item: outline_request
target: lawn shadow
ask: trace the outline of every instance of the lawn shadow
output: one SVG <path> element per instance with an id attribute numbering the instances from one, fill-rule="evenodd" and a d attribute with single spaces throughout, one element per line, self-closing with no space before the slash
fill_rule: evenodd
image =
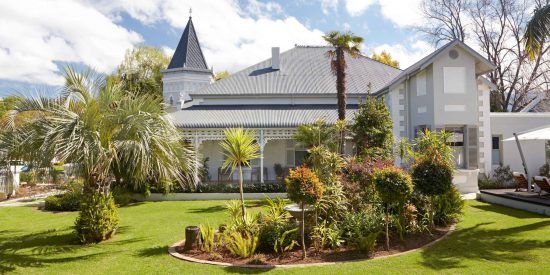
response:
<path id="1" fill-rule="evenodd" d="M 188 213 L 212 213 L 224 211 L 226 210 L 226 207 L 222 205 L 217 205 L 213 206 L 200 208 L 193 208 L 189 209 Z"/>
<path id="2" fill-rule="evenodd" d="M 446 240 L 424 250 L 421 253 L 423 259 L 421 264 L 432 269 L 439 270 L 465 267 L 462 260 L 471 259 L 484 259 L 490 262 L 496 262 L 511 263 L 524 261 L 534 249 L 550 247 L 550 240 L 534 240 L 514 238 L 518 233 L 535 230 L 545 227 L 550 227 L 550 220 L 538 222 L 520 226 L 498 229 L 483 228 L 485 226 L 493 223 L 481 223 L 469 228 L 460 229 L 452 233 Z"/>
<path id="3" fill-rule="evenodd" d="M 545 216 L 522 210 L 520 210 L 504 206 L 489 204 L 485 204 L 481 205 L 472 205 L 471 207 L 485 211 L 489 211 L 516 218 L 521 219 L 539 218 L 547 216 Z"/>
<path id="4" fill-rule="evenodd" d="M 0 234 L 0 274 L 13 271 L 18 267 L 35 267 L 39 268 L 51 264 L 81 260 L 112 252 L 101 252 L 78 256 L 72 256 L 75 254 L 86 250 L 95 249 L 102 249 L 98 246 L 84 246 L 80 244 L 71 226 L 61 229 L 53 229 L 24 235 L 14 236 L 10 234 Z M 124 244 L 141 241 L 139 238 L 117 240 L 117 236 L 123 236 L 123 234 L 117 234 L 113 239 L 103 242 L 100 246 L 117 246 Z M 122 232 L 126 231 L 126 227 L 120 227 Z"/>
<path id="5" fill-rule="evenodd" d="M 142 249 L 138 251 L 137 255 L 141 257 L 148 257 L 160 255 L 168 255 L 168 245 L 164 245 L 166 246 L 159 246 Z"/>

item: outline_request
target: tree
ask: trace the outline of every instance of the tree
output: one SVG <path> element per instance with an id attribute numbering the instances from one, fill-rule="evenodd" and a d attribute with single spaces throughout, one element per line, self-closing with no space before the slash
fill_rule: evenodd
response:
<path id="1" fill-rule="evenodd" d="M 109 77 L 109 81 L 120 82 L 122 86 L 121 89 L 134 94 L 150 94 L 162 98 L 162 75 L 161 70 L 166 69 L 171 59 L 161 50 L 157 48 L 149 46 L 138 46 L 127 51 L 123 61 L 118 67 L 117 72 L 113 75 Z"/>
<path id="2" fill-rule="evenodd" d="M 136 95 L 122 89 L 122 85 L 111 82 L 106 82 L 104 77 L 89 70 L 77 71 L 71 67 L 65 67 L 65 83 L 61 95 L 57 98 L 39 97 L 21 98 L 8 119 L 13 122 L 18 116 L 31 112 L 38 115 L 24 127 L 15 128 L 11 134 L 0 136 L 0 144 L 10 144 L 10 139 L 17 139 L 15 149 L 23 159 L 36 163 L 50 163 L 52 159 L 62 162 L 76 164 L 84 181 L 84 199 L 87 203 L 87 208 L 81 209 L 77 225 L 88 229 L 83 231 L 77 228 L 77 233 L 85 232 L 93 236 L 110 237 L 116 228 L 116 224 L 111 223 L 110 232 L 93 232 L 101 229 L 101 213 L 112 213 L 112 211 L 100 211 L 102 207 L 111 207 L 110 188 L 114 182 L 116 171 L 124 171 L 122 181 L 135 185 L 141 185 L 153 178 L 162 183 L 178 182 L 182 184 L 193 184 L 194 152 L 183 139 L 179 131 L 167 117 L 158 99 L 151 95 Z M 79 235 L 83 242 L 102 240 Z"/>
<path id="3" fill-rule="evenodd" d="M 380 198 L 385 205 L 385 211 L 386 215 L 385 219 L 386 245 L 387 250 L 389 250 L 389 208 L 393 205 L 404 205 L 412 194 L 413 189 L 411 176 L 401 169 L 394 167 L 388 167 L 380 170 L 376 170 L 373 177 L 373 181 L 377 192 Z"/>
<path id="4" fill-rule="evenodd" d="M 374 52 L 371 58 L 375 60 L 393 67 L 398 68 L 400 67 L 399 61 L 396 60 L 392 58 L 392 56 L 388 52 L 383 50 L 380 54 Z"/>
<path id="5" fill-rule="evenodd" d="M 329 125 L 322 119 L 317 119 L 314 123 L 310 124 L 304 124 L 298 126 L 293 138 L 301 145 L 306 148 L 311 148 L 315 146 L 325 146 L 331 150 L 335 150 L 337 146 L 338 134 L 335 127 Z"/>
<path id="6" fill-rule="evenodd" d="M 533 16 L 529 21 L 524 35 L 523 40 L 525 44 L 525 50 L 531 60 L 533 60 L 540 55 L 547 38 L 550 36 L 550 5 L 547 5 L 536 10 Z"/>
<path id="7" fill-rule="evenodd" d="M 359 154 L 365 157 L 377 159 L 377 158 L 388 159 L 392 156 L 393 146 L 393 123 L 390 114 L 386 105 L 382 99 L 377 99 L 373 97 L 369 96 L 364 103 L 360 105 L 359 109 L 356 113 L 354 122 L 350 127 Z"/>
<path id="8" fill-rule="evenodd" d="M 457 39 L 476 46 L 490 62 L 496 65 L 496 69 L 488 74 L 488 78 L 497 88 L 491 92 L 491 111 L 497 111 L 504 112 L 509 111 L 516 112 L 521 110 L 538 97 L 543 97 L 550 87 L 550 61 L 547 54 L 549 47 L 548 43 L 541 45 L 538 56 L 531 61 L 522 42 L 523 33 L 527 25 L 531 7 L 542 7 L 542 2 L 538 0 L 512 1 L 486 0 L 462 0 L 458 1 L 442 0 L 424 0 L 424 9 L 427 27 L 420 29 L 436 44 Z"/>
<path id="9" fill-rule="evenodd" d="M 352 32 L 342 33 L 337 31 L 333 31 L 323 36 L 323 39 L 331 46 L 335 48 L 327 52 L 327 53 L 331 59 L 331 68 L 333 73 L 336 77 L 337 101 L 338 107 L 338 119 L 345 121 L 346 117 L 346 64 L 345 55 L 349 54 L 352 58 L 356 58 L 360 53 L 359 45 L 363 42 L 363 37 L 355 36 Z M 340 153 L 343 154 L 344 152 L 345 139 L 341 139 L 339 145 Z M 345 129 L 343 129 L 340 136 L 345 136 Z"/>
<path id="10" fill-rule="evenodd" d="M 216 82 L 217 81 L 221 80 L 230 76 L 230 73 L 226 70 L 222 70 L 224 71 L 220 71 L 216 73 L 215 74 L 214 78 Z"/>
<path id="11" fill-rule="evenodd" d="M 302 220 L 301 225 L 301 236 L 302 256 L 304 260 L 307 256 L 305 242 L 305 209 L 306 205 L 312 205 L 317 203 L 323 197 L 324 187 L 320 181 L 316 174 L 305 166 L 301 166 L 291 170 L 289 176 L 285 179 L 287 190 L 288 198 L 300 205 L 302 211 L 301 216 Z"/>
<path id="12" fill-rule="evenodd" d="M 250 167 L 250 162 L 251 160 L 259 157 L 259 146 L 255 139 L 254 131 L 250 130 L 245 130 L 242 128 L 231 128 L 224 131 L 226 138 L 220 144 L 222 148 L 225 159 L 222 165 L 222 169 L 230 169 L 233 173 L 236 169 L 238 172 L 239 178 L 241 205 L 243 219 L 246 223 L 246 210 L 243 192 L 243 183 L 242 166 Z"/>

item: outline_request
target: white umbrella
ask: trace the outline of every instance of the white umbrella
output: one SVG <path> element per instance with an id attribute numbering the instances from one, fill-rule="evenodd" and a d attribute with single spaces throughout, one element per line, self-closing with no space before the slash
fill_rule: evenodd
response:
<path id="1" fill-rule="evenodd" d="M 550 140 L 550 125 L 545 126 L 529 130 L 517 133 L 513 133 L 514 136 L 506 139 L 503 141 L 514 141 L 515 139 L 518 148 L 524 169 L 525 173 L 529 183 L 528 190 L 531 191 L 531 187 L 530 185 L 531 181 L 528 175 L 528 171 L 525 159 L 520 142 L 520 140 Z"/>

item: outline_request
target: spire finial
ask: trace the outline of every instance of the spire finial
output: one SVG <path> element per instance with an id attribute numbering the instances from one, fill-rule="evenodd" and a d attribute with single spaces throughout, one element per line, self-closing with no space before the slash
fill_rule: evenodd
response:
<path id="1" fill-rule="evenodd" d="M 193 17 L 192 16 L 192 8 L 190 8 L 189 11 L 189 18 Z"/>

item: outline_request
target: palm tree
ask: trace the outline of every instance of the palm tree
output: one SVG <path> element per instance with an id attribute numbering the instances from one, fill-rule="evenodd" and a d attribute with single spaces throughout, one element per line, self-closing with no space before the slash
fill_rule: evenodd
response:
<path id="1" fill-rule="evenodd" d="M 537 9 L 531 19 L 528 23 L 523 39 L 525 46 L 525 50 L 531 60 L 535 59 L 541 52 L 543 45 L 550 34 L 550 5 L 547 5 Z"/>
<path id="2" fill-rule="evenodd" d="M 68 66 L 65 70 L 65 84 L 59 97 L 53 98 L 42 96 L 23 98 L 4 120 L 5 125 L 12 125 L 16 118 L 29 112 L 35 114 L 25 127 L 16 128 L 8 134 L 0 134 L 0 145 L 16 144 L 16 148 L 7 148 L 29 162 L 48 163 L 53 159 L 67 163 L 75 163 L 84 181 L 84 195 L 90 197 L 95 194 L 110 196 L 110 187 L 115 180 L 138 186 L 154 179 L 160 183 L 167 184 L 173 182 L 192 185 L 195 166 L 193 152 L 165 112 L 160 100 L 153 95 L 135 95 L 121 89 L 121 85 L 113 82 L 106 82 L 105 78 L 89 70 L 79 72 Z"/>
<path id="3" fill-rule="evenodd" d="M 236 169 L 238 170 L 240 189 L 241 206 L 243 218 L 243 221 L 246 221 L 246 214 L 243 190 L 243 181 L 242 168 L 243 166 L 250 167 L 250 162 L 251 160 L 259 157 L 258 150 L 259 152 L 259 146 L 255 140 L 255 136 L 253 130 L 245 130 L 242 128 L 231 128 L 224 131 L 226 138 L 220 144 L 222 148 L 225 159 L 222 165 L 222 169 L 231 169 L 232 174 Z"/>
<path id="4" fill-rule="evenodd" d="M 323 39 L 331 46 L 335 48 L 327 52 L 327 53 L 331 59 L 331 68 L 336 77 L 337 98 L 338 110 L 338 120 L 345 120 L 346 112 L 346 69 L 347 67 L 345 57 L 345 53 L 349 54 L 352 58 L 356 58 L 360 53 L 359 45 L 363 42 L 363 37 L 355 36 L 352 32 L 342 33 L 337 31 L 333 31 L 323 36 Z M 341 138 L 339 147 L 340 153 L 344 153 L 344 147 L 345 139 Z M 342 129 L 341 136 L 342 138 L 345 134 L 345 129 Z"/>

